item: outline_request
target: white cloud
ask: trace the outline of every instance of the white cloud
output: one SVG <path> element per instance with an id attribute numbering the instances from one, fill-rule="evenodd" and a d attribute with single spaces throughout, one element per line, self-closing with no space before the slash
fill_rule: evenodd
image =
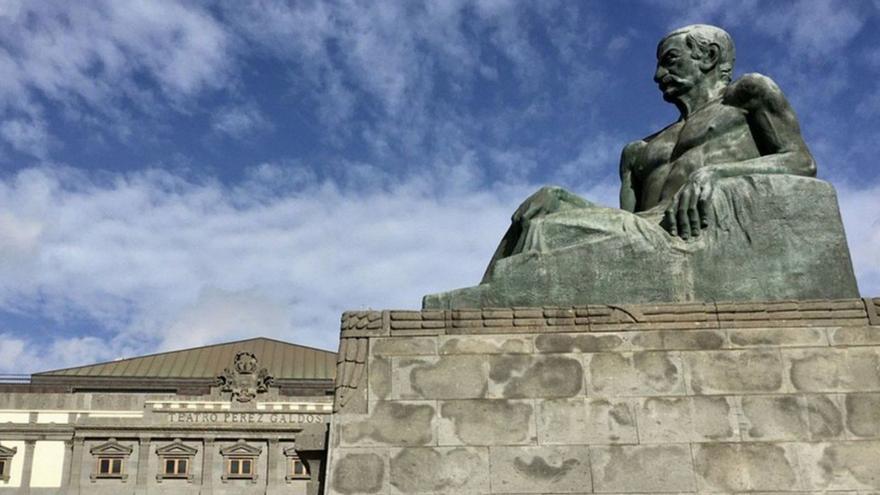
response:
<path id="1" fill-rule="evenodd" d="M 215 132 L 237 139 L 243 139 L 253 135 L 259 132 L 265 132 L 271 129 L 272 125 L 264 116 L 257 106 L 253 104 L 242 104 L 221 108 L 214 113 L 212 127 Z"/>
<path id="2" fill-rule="evenodd" d="M 531 192 L 533 185 L 509 185 L 482 192 L 466 188 L 439 193 L 429 175 L 386 187 L 344 191 L 292 166 L 264 164 L 254 169 L 245 183 L 231 188 L 214 182 L 194 183 L 161 171 L 145 171 L 98 182 L 68 170 L 53 168 L 27 169 L 0 183 L 1 238 L 17 239 L 2 249 L 14 250 L 18 259 L 14 265 L 0 264 L 0 307 L 10 311 L 27 312 L 55 319 L 61 327 L 69 319 L 92 318 L 112 336 L 100 355 L 76 356 L 83 361 L 116 357 L 124 352 L 144 352 L 263 335 L 329 348 L 336 346 L 339 314 L 344 310 L 368 307 L 418 307 L 423 294 L 477 283 L 518 201 Z M 48 344 L 28 341 L 26 350 L 44 347 Z"/>
<path id="3" fill-rule="evenodd" d="M 109 0 L 88 0 L 73 2 L 31 2 L 11 0 L 5 3 L 0 19 L 0 76 L 4 82 L 0 87 L 0 113 L 23 113 L 32 117 L 41 111 L 44 99 L 76 111 L 81 108 L 114 120 L 124 120 L 131 117 L 118 112 L 119 102 L 127 101 L 146 114 L 155 113 L 168 105 L 177 106 L 185 104 L 188 98 L 205 89 L 224 87 L 229 77 L 228 36 L 216 21 L 199 6 L 167 0 L 152 1 L 140 0 L 121 2 Z M 37 155 L 44 147 L 33 144 L 41 137 L 20 127 L 5 131 L 2 136 L 21 151 Z"/>
<path id="4" fill-rule="evenodd" d="M 861 293 L 866 296 L 876 297 L 880 296 L 880 183 L 855 185 L 851 184 L 845 184 L 838 186 L 838 195 L 847 236 L 858 280 Z"/>

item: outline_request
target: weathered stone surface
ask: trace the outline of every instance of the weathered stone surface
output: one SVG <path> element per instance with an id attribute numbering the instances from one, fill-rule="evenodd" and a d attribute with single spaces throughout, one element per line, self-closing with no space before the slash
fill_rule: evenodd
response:
<path id="1" fill-rule="evenodd" d="M 638 427 L 639 441 L 644 444 L 657 443 L 671 443 L 728 441 L 740 438 L 738 427 L 735 421 L 729 397 L 654 397 L 641 400 L 641 404 L 638 410 Z"/>
<path id="2" fill-rule="evenodd" d="M 748 440 L 805 440 L 810 438 L 807 413 L 806 398 L 801 396 L 789 395 L 779 395 L 775 396 L 742 396 L 742 406 L 743 418 L 749 425 L 743 429 L 743 439 Z"/>
<path id="3" fill-rule="evenodd" d="M 583 365 L 578 355 L 561 355 L 532 356 L 526 355 L 494 355 L 488 357 L 489 365 L 490 395 L 494 397 L 517 398 L 570 397 L 581 393 L 584 385 Z"/>
<path id="4" fill-rule="evenodd" d="M 845 396 L 846 418 L 846 423 L 848 431 L 852 433 L 855 437 L 866 438 L 875 438 L 880 437 L 880 394 L 874 393 L 867 394 L 849 394 Z"/>
<path id="5" fill-rule="evenodd" d="M 860 490 L 861 493 L 880 490 L 880 441 L 853 441 L 851 442 L 838 442 L 823 444 L 809 444 L 800 446 L 801 467 L 807 487 L 812 490 Z"/>
<path id="6" fill-rule="evenodd" d="M 693 467 L 689 445 L 660 445 L 642 446 L 630 446 L 590 447 L 594 493 L 626 493 L 689 492 L 695 489 Z"/>
<path id="7" fill-rule="evenodd" d="M 856 348 L 800 349 L 787 349 L 782 352 L 794 390 L 805 392 L 821 392 L 876 391 L 880 390 L 880 351 L 876 348 Z"/>
<path id="8" fill-rule="evenodd" d="M 876 345 L 880 344 L 880 326 L 861 326 L 857 327 L 844 327 L 829 329 L 829 339 L 832 346 L 853 346 Z"/>
<path id="9" fill-rule="evenodd" d="M 449 336 L 441 338 L 440 354 L 518 354 L 531 353 L 533 349 L 533 338 L 529 336 L 519 336 L 515 337 L 498 335 L 462 336 Z"/>
<path id="10" fill-rule="evenodd" d="M 589 493 L 591 489 L 589 448 L 585 446 L 544 446 L 540 447 L 490 447 L 491 485 L 494 493 Z"/>
<path id="11" fill-rule="evenodd" d="M 489 400 L 467 400 L 445 401 L 440 404 L 440 416 L 444 421 L 440 423 L 439 436 L 441 445 L 508 445 L 533 444 L 536 440 L 535 415 L 531 401 L 493 399 Z"/>
<path id="12" fill-rule="evenodd" d="M 331 488 L 333 492 L 342 494 L 379 493 L 383 492 L 383 483 L 385 479 L 385 462 L 381 456 L 375 453 L 360 451 L 346 451 L 340 453 L 340 457 L 334 464 L 332 468 Z"/>
<path id="13" fill-rule="evenodd" d="M 427 337 L 397 338 L 391 337 L 373 339 L 371 343 L 371 352 L 373 356 L 403 356 L 426 355 L 437 355 L 437 341 L 435 337 Z"/>
<path id="14" fill-rule="evenodd" d="M 599 353 L 586 356 L 589 371 L 588 382 L 589 387 L 588 394 L 602 396 L 643 396 L 666 395 L 683 395 L 685 389 L 680 355 L 676 352 L 637 352 L 633 353 Z"/>
<path id="15" fill-rule="evenodd" d="M 732 347 L 788 347 L 823 346 L 828 345 L 827 337 L 824 328 L 776 328 L 762 329 L 732 329 L 727 331 Z"/>
<path id="16" fill-rule="evenodd" d="M 488 452 L 485 448 L 481 449 L 458 447 L 453 448 L 406 448 L 398 451 L 390 458 L 390 483 L 392 493 L 411 494 L 436 494 L 485 493 L 489 491 L 488 475 L 489 471 Z"/>
<path id="17" fill-rule="evenodd" d="M 568 334 L 555 333 L 539 335 L 535 341 L 535 347 L 538 352 L 549 353 L 563 353 L 586 352 L 588 353 L 618 350 L 628 344 L 628 340 L 626 336 L 621 334 L 610 334 L 594 335 L 581 333 L 577 334 Z"/>
<path id="18" fill-rule="evenodd" d="M 694 457 L 700 491 L 713 492 L 772 491 L 785 491 L 803 489 L 798 477 L 798 462 L 795 454 L 786 450 L 783 445 L 770 443 L 718 443 L 716 444 L 699 444 L 694 447 Z"/>
<path id="19" fill-rule="evenodd" d="M 488 364 L 482 355 L 445 355 L 433 358 L 396 358 L 396 368 L 393 372 L 393 391 L 401 398 L 450 399 L 481 398 L 486 396 L 488 388 Z"/>
<path id="20" fill-rule="evenodd" d="M 638 442 L 638 434 L 636 428 L 636 417 L 631 399 L 598 399 L 577 398 L 573 399 L 551 399 L 540 402 L 539 423 L 538 429 L 540 433 L 539 443 L 543 445 L 584 444 L 633 444 Z"/>
<path id="21" fill-rule="evenodd" d="M 378 400 L 383 400 L 389 398 L 392 390 L 392 369 L 390 359 L 386 358 L 371 357 L 369 361 L 368 379 L 369 391 L 369 400 L 373 401 Z"/>
<path id="22" fill-rule="evenodd" d="M 753 393 L 780 391 L 783 386 L 782 365 L 778 352 L 774 350 L 757 350 L 692 352 L 684 354 L 690 374 L 690 388 L 696 394 Z"/>
<path id="23" fill-rule="evenodd" d="M 839 397 L 834 396 L 816 395 L 806 395 L 807 409 L 807 414 L 810 431 L 810 438 L 813 440 L 825 440 L 841 438 L 844 432 L 843 409 L 840 404 Z"/>
<path id="24" fill-rule="evenodd" d="M 402 446 L 419 446 L 436 444 L 433 421 L 435 415 L 434 402 L 413 402 L 382 401 L 371 404 L 369 416 L 363 419 L 353 416 L 339 419 L 339 428 L 342 445 L 364 446 L 369 445 Z"/>

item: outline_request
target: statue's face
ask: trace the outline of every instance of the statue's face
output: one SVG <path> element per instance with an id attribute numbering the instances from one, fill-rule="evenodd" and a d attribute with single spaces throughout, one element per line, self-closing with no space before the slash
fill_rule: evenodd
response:
<path id="1" fill-rule="evenodd" d="M 657 66 L 654 77 L 663 95 L 664 100 L 671 102 L 677 100 L 683 95 L 688 93 L 704 76 L 699 66 L 699 59 L 692 58 L 690 49 L 686 43 L 686 39 L 684 33 L 670 37 L 663 41 L 658 50 Z"/>

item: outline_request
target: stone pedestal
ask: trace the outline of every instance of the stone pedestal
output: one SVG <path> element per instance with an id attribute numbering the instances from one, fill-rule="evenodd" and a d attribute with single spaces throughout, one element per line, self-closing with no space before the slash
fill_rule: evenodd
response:
<path id="1" fill-rule="evenodd" d="M 456 310 L 354 312 L 343 315 L 335 414 L 332 420 L 326 487 L 329 494 L 649 493 L 878 491 L 880 484 L 880 298 L 783 302 L 662 304 Z"/>

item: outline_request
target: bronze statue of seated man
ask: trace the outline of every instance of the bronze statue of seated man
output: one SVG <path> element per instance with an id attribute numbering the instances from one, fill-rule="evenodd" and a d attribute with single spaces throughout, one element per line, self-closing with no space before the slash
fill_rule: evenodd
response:
<path id="1" fill-rule="evenodd" d="M 513 215 L 511 225 L 494 254 L 480 286 L 425 297 L 424 307 L 455 307 L 632 302 L 721 299 L 769 299 L 858 296 L 833 189 L 815 178 L 816 164 L 801 135 L 796 115 L 778 86 L 769 77 L 750 73 L 732 82 L 735 50 L 731 35 L 716 26 L 691 25 L 671 32 L 658 43 L 655 79 L 665 100 L 677 106 L 681 117 L 663 130 L 625 146 L 620 162 L 620 210 L 598 206 L 558 187 L 544 187 L 525 201 Z M 823 269 L 819 256 L 831 263 Z M 762 276 L 776 280 L 757 280 Z"/>

